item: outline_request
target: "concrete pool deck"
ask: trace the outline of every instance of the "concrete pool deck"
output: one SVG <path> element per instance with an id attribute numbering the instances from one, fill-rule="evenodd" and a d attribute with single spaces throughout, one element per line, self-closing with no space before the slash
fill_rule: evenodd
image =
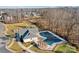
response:
<path id="1" fill-rule="evenodd" d="M 47 50 L 52 50 L 59 44 L 66 43 L 66 41 L 62 38 L 55 34 L 49 31 L 40 31 L 38 34 L 39 37 L 41 37 L 41 39 L 43 42 L 44 43 L 48 46 L 44 49 L 42 46 L 40 49 L 46 50 L 47 47 Z M 48 38 L 43 36 L 42 36 L 39 34 L 44 32 L 47 32 L 51 34 L 61 40 L 61 41 L 53 43 L 51 44 L 53 45 L 49 45 L 47 42 L 43 41 Z M 52 39 L 53 41 L 53 38 Z M 49 40 L 49 42 L 50 42 L 50 41 Z"/>

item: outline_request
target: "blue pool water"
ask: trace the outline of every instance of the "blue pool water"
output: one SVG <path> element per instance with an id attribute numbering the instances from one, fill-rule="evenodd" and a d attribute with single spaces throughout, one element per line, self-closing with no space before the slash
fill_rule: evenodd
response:
<path id="1" fill-rule="evenodd" d="M 46 37 L 46 39 L 44 39 L 44 43 L 45 42 L 49 45 L 53 45 L 51 44 L 63 41 L 59 38 L 55 36 L 47 31 L 45 32 L 40 32 L 40 35 L 44 37 Z"/>

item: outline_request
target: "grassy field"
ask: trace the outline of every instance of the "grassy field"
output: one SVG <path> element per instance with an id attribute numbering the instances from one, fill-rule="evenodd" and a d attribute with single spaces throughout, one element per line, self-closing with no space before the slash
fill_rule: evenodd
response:
<path id="1" fill-rule="evenodd" d="M 17 53 L 24 51 L 23 50 L 18 44 L 15 40 L 13 44 L 13 45 L 8 48 L 16 52 Z M 8 47 L 10 45 L 9 43 Z"/>
<path id="2" fill-rule="evenodd" d="M 14 40 L 14 42 L 12 46 L 9 45 L 12 43 L 12 39 L 11 38 L 7 44 L 7 45 L 11 47 L 8 48 L 16 52 L 17 53 L 24 52 L 22 51 L 25 49 L 21 48 L 21 46 L 19 46 L 17 42 Z M 26 42 L 28 43 L 23 43 L 23 44 L 26 48 L 30 46 L 31 44 L 31 42 Z"/>
<path id="3" fill-rule="evenodd" d="M 73 47 L 68 44 L 63 44 L 61 45 L 60 45 L 57 47 L 56 48 L 54 51 L 57 53 L 76 53 L 76 51 L 75 47 Z"/>

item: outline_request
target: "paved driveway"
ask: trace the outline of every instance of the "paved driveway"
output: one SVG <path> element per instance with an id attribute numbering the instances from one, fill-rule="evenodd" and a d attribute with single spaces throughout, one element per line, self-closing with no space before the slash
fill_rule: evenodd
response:
<path id="1" fill-rule="evenodd" d="M 4 47 L 6 46 L 2 46 L 1 48 L 0 46 L 0 53 L 10 53 L 10 51 L 9 51 Z"/>
<path id="2" fill-rule="evenodd" d="M 9 40 L 5 37 L 0 37 L 0 53 L 11 53 L 5 48 L 7 40 Z"/>

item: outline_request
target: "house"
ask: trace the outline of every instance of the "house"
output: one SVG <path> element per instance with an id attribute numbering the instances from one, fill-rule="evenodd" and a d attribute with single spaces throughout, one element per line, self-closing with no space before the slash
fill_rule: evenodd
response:
<path id="1" fill-rule="evenodd" d="M 38 29 L 32 28 L 31 29 L 29 28 L 27 29 L 22 29 L 18 31 L 18 32 L 20 36 L 24 43 L 25 42 L 35 42 L 35 43 L 38 47 L 39 48 L 43 50 L 53 50 L 57 45 L 62 44 L 67 42 L 62 38 L 55 34 L 49 31 L 43 31 L 39 32 Z"/>
<path id="2" fill-rule="evenodd" d="M 33 17 L 31 18 L 40 18 L 41 17 L 39 13 L 32 11 L 28 11 L 30 12 L 27 12 L 24 16 L 25 19 Z"/>
<path id="3" fill-rule="evenodd" d="M 23 29 L 17 30 L 19 31 L 15 33 L 17 33 L 20 34 L 16 36 L 20 37 L 19 36 L 21 37 L 21 35 L 24 42 L 32 41 L 33 38 L 36 38 L 36 34 L 38 33 L 38 29 L 36 28 L 27 28 Z M 19 39 L 18 38 L 18 40 L 19 40 Z"/>
<path id="4" fill-rule="evenodd" d="M 6 12 L 1 11 L 2 20 L 6 20 L 8 15 Z"/>

